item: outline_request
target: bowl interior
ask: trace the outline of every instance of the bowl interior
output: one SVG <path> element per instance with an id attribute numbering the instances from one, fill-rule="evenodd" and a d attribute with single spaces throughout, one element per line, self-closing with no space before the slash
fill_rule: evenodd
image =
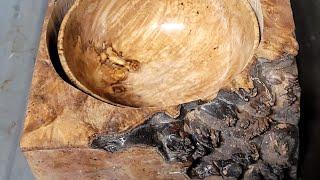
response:
<path id="1" fill-rule="evenodd" d="M 62 65 L 66 73 L 76 86 L 83 90 L 100 99 L 113 104 L 135 107 L 154 107 L 175 105 L 199 99 L 206 100 L 214 97 L 220 89 L 235 76 L 242 72 L 251 61 L 259 41 L 259 30 L 257 20 L 247 0 L 135 0 L 77 0 L 64 19 L 59 33 L 58 44 L 58 49 Z"/>

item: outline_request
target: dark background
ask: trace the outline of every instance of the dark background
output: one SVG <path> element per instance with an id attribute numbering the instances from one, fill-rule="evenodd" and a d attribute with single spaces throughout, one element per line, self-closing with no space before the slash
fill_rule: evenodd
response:
<path id="1" fill-rule="evenodd" d="M 301 109 L 300 132 L 300 161 L 299 176 L 303 179 L 320 179 L 320 0 L 291 0 L 296 26 L 296 33 L 300 46 L 300 50 L 297 59 L 299 71 L 299 77 L 302 90 Z"/>

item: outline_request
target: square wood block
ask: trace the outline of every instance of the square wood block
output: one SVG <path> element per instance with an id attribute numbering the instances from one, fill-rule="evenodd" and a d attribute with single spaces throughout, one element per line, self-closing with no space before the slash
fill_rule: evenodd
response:
<path id="1" fill-rule="evenodd" d="M 255 95 L 251 95 L 245 91 L 237 89 L 223 90 L 212 102 L 201 104 L 188 104 L 170 108 L 125 108 L 113 106 L 96 99 L 78 89 L 70 84 L 60 65 L 56 47 L 57 35 L 62 19 L 74 1 L 70 0 L 49 0 L 47 12 L 44 21 L 39 48 L 32 81 L 23 133 L 19 144 L 33 172 L 37 179 L 170 179 L 209 178 L 233 177 L 228 171 L 228 166 L 241 165 L 241 177 L 251 177 L 253 171 L 264 175 L 268 166 L 272 167 L 271 178 L 283 175 L 294 177 L 296 173 L 298 146 L 298 138 L 299 104 L 300 90 L 297 81 L 297 69 L 294 58 L 297 54 L 298 48 L 294 32 L 295 28 L 289 0 L 250 0 L 260 24 L 261 40 L 257 53 L 255 64 L 250 67 L 252 70 L 251 77 L 257 90 Z M 93 140 L 99 137 L 106 138 L 122 136 L 136 138 L 132 134 L 138 129 L 149 128 L 148 124 L 161 114 L 173 119 L 179 119 L 185 110 L 189 121 L 179 127 L 190 136 L 198 137 L 192 130 L 190 117 L 203 117 L 204 124 L 209 120 L 222 122 L 227 126 L 219 129 L 214 125 L 210 128 L 209 133 L 217 131 L 220 138 L 212 153 L 204 155 L 200 161 L 213 163 L 214 170 L 203 175 L 192 168 L 204 166 L 191 160 L 183 161 L 172 161 L 164 156 L 170 156 L 170 152 L 162 152 L 160 146 L 147 144 L 137 141 L 113 151 L 92 145 Z M 250 150 L 257 156 L 252 162 L 245 164 L 236 161 L 232 153 L 224 150 L 242 143 L 241 139 L 245 142 L 255 143 L 256 147 Z M 257 110 L 265 104 L 267 95 L 275 101 L 266 105 L 271 112 L 264 114 Z M 266 143 L 279 149 L 278 155 L 273 155 L 267 147 Z M 201 110 L 208 111 L 209 107 L 213 107 L 213 116 L 201 115 Z M 228 132 L 232 134 L 239 131 L 233 146 L 231 140 L 233 136 L 225 137 Z M 221 117 L 217 115 L 220 107 L 225 116 Z M 219 151 L 219 157 L 225 158 L 216 160 L 217 154 L 211 155 Z M 246 154 L 240 144 L 238 150 Z M 224 100 L 229 99 L 231 104 L 226 105 Z M 216 163 L 228 161 L 224 166 Z M 227 112 L 225 107 L 233 106 Z M 287 172 L 275 172 L 279 169 Z M 212 159 L 206 161 L 205 156 Z M 237 115 L 231 115 L 234 110 Z M 186 131 L 186 124 L 190 126 Z"/>

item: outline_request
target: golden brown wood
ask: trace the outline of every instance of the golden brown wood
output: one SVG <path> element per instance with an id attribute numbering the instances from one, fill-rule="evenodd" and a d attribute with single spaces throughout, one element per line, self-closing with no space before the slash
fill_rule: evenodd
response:
<path id="1" fill-rule="evenodd" d="M 156 114 L 164 112 L 172 117 L 178 117 L 181 108 L 174 106 L 167 108 L 123 108 L 114 106 L 99 100 L 85 93 L 70 85 L 59 66 L 59 59 L 50 52 L 56 48 L 56 38 L 59 24 L 67 11 L 75 0 L 50 0 L 44 24 L 29 97 L 26 119 L 20 145 L 37 179 L 107 179 L 115 175 L 121 179 L 135 178 L 150 179 L 186 179 L 184 167 L 190 167 L 189 163 L 166 162 L 154 148 L 149 146 L 139 146 L 131 148 L 125 148 L 119 152 L 113 153 L 92 149 L 91 144 L 93 137 L 116 135 L 129 132 L 139 127 Z M 295 55 L 297 47 L 293 32 L 294 28 L 289 0 L 282 1 L 266 0 L 249 0 L 253 5 L 260 24 L 262 42 L 259 46 L 258 52 L 258 57 L 270 58 L 275 63 L 260 71 L 265 75 L 264 79 L 256 79 L 256 83 L 267 78 L 273 86 L 258 86 L 265 94 L 260 94 L 246 105 L 237 106 L 239 112 L 237 125 L 249 126 L 244 132 L 245 138 L 225 138 L 222 147 L 216 149 L 219 157 L 227 156 L 233 148 L 229 142 L 251 142 L 250 138 L 266 133 L 258 137 L 266 140 L 273 138 L 272 142 L 267 141 L 261 150 L 261 156 L 271 163 L 270 159 L 280 164 L 289 162 L 283 158 L 293 147 L 287 146 L 276 135 L 283 133 L 281 129 L 292 129 L 291 124 L 297 124 L 295 116 L 299 112 L 298 108 L 299 102 L 291 88 L 297 88 L 295 84 L 295 65 L 285 59 L 291 55 Z M 232 81 L 232 93 L 242 94 L 237 89 L 247 87 L 254 87 L 247 77 L 254 78 L 257 76 L 249 76 L 249 71 L 256 67 L 248 65 L 243 72 Z M 230 126 L 234 123 L 229 113 L 234 111 L 227 108 L 222 114 L 226 115 L 221 119 L 215 119 L 210 116 L 211 120 L 207 127 L 218 122 Z M 125 69 L 132 74 L 134 73 L 126 63 L 127 57 L 113 56 L 113 60 L 118 64 L 124 63 Z M 273 104 L 271 112 L 282 112 L 269 117 L 260 114 L 264 113 L 264 104 Z M 260 163 L 250 166 L 248 171 L 244 172 L 244 177 L 248 177 L 251 173 L 262 167 Z M 230 104 L 225 104 L 225 96 L 220 96 L 214 102 L 221 109 L 220 105 L 224 107 Z M 277 97 L 275 102 L 268 99 L 270 94 L 264 92 L 270 90 Z M 278 145 L 284 148 L 274 156 L 268 152 L 277 149 Z M 188 114 L 189 124 L 193 117 L 197 113 Z M 290 113 L 290 117 L 281 117 L 283 112 Z M 280 59 L 274 59 L 273 53 L 278 57 L 284 57 L 284 62 Z M 273 23 L 274 19 L 286 17 L 286 19 L 275 21 L 276 27 Z M 110 50 L 106 54 L 112 55 L 117 49 Z M 211 133 L 211 138 L 218 137 L 215 133 Z M 92 22 L 84 19 L 80 23 Z M 226 133 L 238 135 L 242 130 L 235 133 Z M 121 73 L 117 73 L 117 77 L 121 77 Z M 271 118 L 277 122 L 269 122 Z M 278 121 L 285 124 L 277 125 Z M 233 99 L 227 103 L 234 103 Z M 254 114 L 259 117 L 250 117 Z M 249 59 L 250 64 L 255 63 Z M 290 66 L 286 70 L 282 68 Z M 270 132 L 268 127 L 273 128 Z M 259 52 L 269 52 L 263 54 Z"/>
<path id="2" fill-rule="evenodd" d="M 257 19 L 247 0 L 205 0 L 189 1 L 167 0 L 152 1 L 138 0 L 133 1 L 121 0 L 107 1 L 77 0 L 64 19 L 59 35 L 58 49 L 63 67 L 68 76 L 76 86 L 94 96 L 107 102 L 134 107 L 161 107 L 181 104 L 195 100 L 211 100 L 219 90 L 237 75 L 251 62 L 260 38 Z"/>
<path id="3" fill-rule="evenodd" d="M 257 53 L 257 57 L 265 58 L 271 60 L 276 60 L 281 58 L 284 54 L 290 55 L 297 56 L 299 47 L 295 37 L 295 26 L 292 12 L 290 6 L 291 8 L 290 0 L 260 0 L 262 9 L 263 21 L 263 35 Z"/>
<path id="4" fill-rule="evenodd" d="M 165 164 L 160 156 L 158 156 L 156 151 L 152 149 L 148 149 L 134 148 L 130 150 L 113 154 L 97 150 L 80 148 L 78 149 L 59 149 L 27 151 L 25 154 L 28 159 L 35 159 L 36 161 L 31 162 L 30 165 L 38 179 L 43 180 L 67 180 L 90 179 L 95 179 L 99 180 L 106 179 L 149 179 L 153 178 L 158 179 L 173 179 L 182 180 L 186 178 L 181 171 L 186 165 L 180 164 Z M 161 174 L 156 170 L 160 170 Z"/>

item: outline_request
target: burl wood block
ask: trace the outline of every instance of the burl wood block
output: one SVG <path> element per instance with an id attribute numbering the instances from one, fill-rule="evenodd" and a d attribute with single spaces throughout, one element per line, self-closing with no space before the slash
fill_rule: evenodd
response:
<path id="1" fill-rule="evenodd" d="M 131 0 L 49 0 L 31 87 L 23 133 L 20 144 L 22 150 L 33 172 L 37 179 L 199 179 L 296 179 L 297 175 L 299 135 L 298 131 L 300 91 L 295 57 L 298 52 L 298 45 L 295 38 L 295 28 L 289 0 Z"/>

